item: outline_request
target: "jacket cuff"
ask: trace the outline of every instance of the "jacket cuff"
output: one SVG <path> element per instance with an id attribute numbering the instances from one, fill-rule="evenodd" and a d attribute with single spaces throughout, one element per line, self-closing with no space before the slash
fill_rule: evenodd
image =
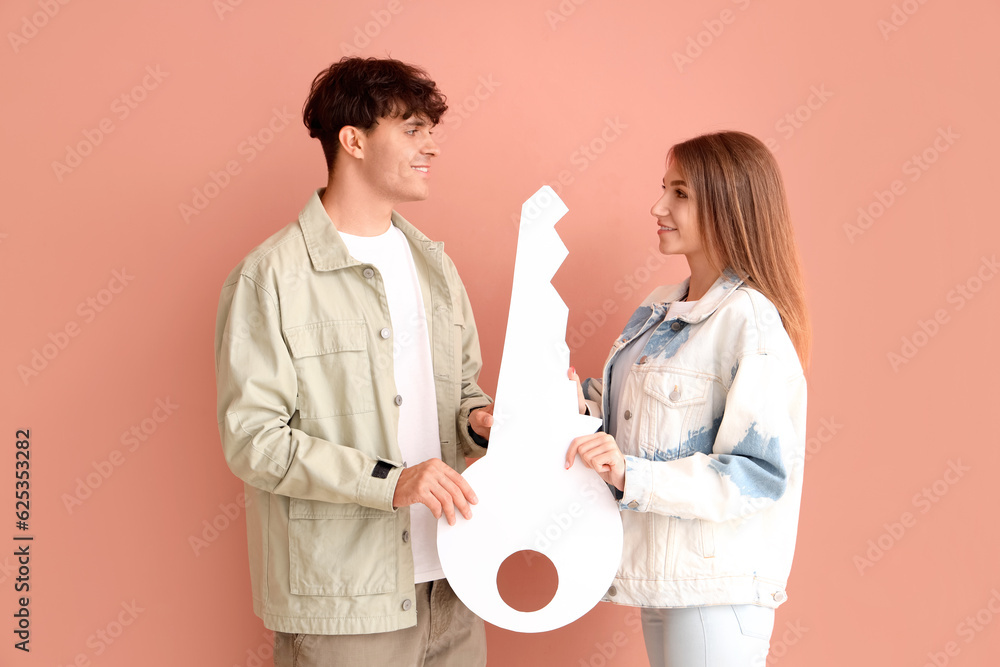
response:
<path id="1" fill-rule="evenodd" d="M 473 442 L 477 445 L 484 448 L 488 448 L 489 440 L 482 437 L 478 434 L 472 429 L 471 424 L 467 424 L 467 430 Z"/>
<path id="2" fill-rule="evenodd" d="M 648 511 L 651 502 L 652 490 L 652 461 L 626 454 L 625 459 L 626 466 L 625 486 L 619 505 L 620 510 Z"/>
<path id="3" fill-rule="evenodd" d="M 380 459 L 377 459 L 366 475 L 362 477 L 358 489 L 358 504 L 389 512 L 395 511 L 392 504 L 394 494 L 402 469 L 398 464 Z"/>

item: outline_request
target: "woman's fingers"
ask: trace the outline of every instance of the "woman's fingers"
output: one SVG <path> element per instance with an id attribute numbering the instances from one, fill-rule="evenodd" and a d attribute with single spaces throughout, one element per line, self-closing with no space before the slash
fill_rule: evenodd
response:
<path id="1" fill-rule="evenodd" d="M 573 366 L 571 366 L 568 371 L 568 377 L 576 382 L 578 403 L 578 409 L 580 414 L 587 414 L 587 407 L 584 396 L 580 379 Z"/>
<path id="2" fill-rule="evenodd" d="M 610 435 L 603 433 L 596 433 L 575 438 L 571 443 L 567 453 L 566 468 L 570 467 L 578 454 L 586 466 L 596 470 L 599 465 L 596 461 L 613 460 L 616 452 L 620 455 L 616 442 Z"/>
<path id="3" fill-rule="evenodd" d="M 590 435 L 580 436 L 571 441 L 567 454 L 565 465 L 567 469 L 571 467 L 574 462 L 577 455 L 580 455 L 586 465 L 586 459 L 583 458 L 582 452 L 583 448 L 588 447 L 591 440 L 593 440 L 596 434 L 592 434 Z"/>
<path id="4" fill-rule="evenodd" d="M 585 466 L 597 472 L 605 482 L 613 485 L 620 490 L 624 490 L 625 478 L 625 459 L 613 437 L 604 433 L 597 433 L 576 438 L 571 443 L 567 453 L 566 468 L 570 467 L 578 454 Z"/>

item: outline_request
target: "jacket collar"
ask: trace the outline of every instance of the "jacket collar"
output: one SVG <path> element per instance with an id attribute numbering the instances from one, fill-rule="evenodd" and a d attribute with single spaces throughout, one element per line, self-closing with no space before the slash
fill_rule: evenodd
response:
<path id="1" fill-rule="evenodd" d="M 326 188 L 319 188 L 313 194 L 299 215 L 298 219 L 311 262 L 317 271 L 330 271 L 360 264 L 349 253 L 347 247 L 322 204 L 321 197 Z M 391 223 L 402 231 L 415 247 L 429 253 L 440 251 L 444 243 L 432 241 L 397 213 L 394 209 L 391 214 Z"/>
<path id="2" fill-rule="evenodd" d="M 691 324 L 699 322 L 710 316 L 743 282 L 731 268 L 727 267 L 689 313 L 678 316 L 679 319 Z M 683 298 L 689 287 L 690 276 L 675 286 L 657 288 L 646 300 L 646 305 L 657 303 L 669 304 Z"/>

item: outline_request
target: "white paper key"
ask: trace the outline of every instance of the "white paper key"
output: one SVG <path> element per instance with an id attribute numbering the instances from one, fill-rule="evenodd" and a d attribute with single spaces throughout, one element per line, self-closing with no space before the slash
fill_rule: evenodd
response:
<path id="1" fill-rule="evenodd" d="M 584 467 L 579 458 L 569 470 L 565 469 L 565 456 L 572 438 L 597 431 L 600 419 L 579 415 L 575 382 L 568 379 L 569 353 L 565 338 L 569 311 L 550 281 L 568 254 L 553 226 L 569 210 L 550 187 L 544 186 L 523 204 L 516 255 L 511 303 L 497 391 L 488 454 L 462 473 L 479 498 L 470 521 L 457 514 L 456 526 L 449 526 L 443 516 L 438 525 L 438 554 L 450 586 L 471 610 L 491 624 L 518 632 L 543 632 L 569 624 L 590 610 L 609 589 L 621 559 L 623 532 L 618 506 L 604 481 L 593 471 Z M 524 549 L 542 553 L 555 565 L 559 583 L 554 597 L 544 608 L 528 612 L 515 610 L 502 599 L 497 586 L 497 571 L 508 556 Z"/>

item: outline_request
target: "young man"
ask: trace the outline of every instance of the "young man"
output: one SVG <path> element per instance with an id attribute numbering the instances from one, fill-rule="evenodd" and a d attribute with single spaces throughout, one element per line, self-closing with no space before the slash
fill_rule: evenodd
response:
<path id="1" fill-rule="evenodd" d="M 484 455 L 492 422 L 492 402 L 477 385 L 481 362 L 476 326 L 464 286 L 440 243 L 430 241 L 392 209 L 399 203 L 426 199 L 433 158 L 440 152 L 430 133 L 446 109 L 445 99 L 423 71 L 395 60 L 344 58 L 316 76 L 304 109 L 304 123 L 323 146 L 329 171 L 327 187 L 316 190 L 295 221 L 254 249 L 230 274 L 221 293 L 216 335 L 218 418 L 224 451 L 231 470 L 246 483 L 248 536 L 254 611 L 275 634 L 275 666 L 390 665 L 485 665 L 484 624 L 458 600 L 443 577 L 436 549 L 436 517 L 470 516 L 476 495 L 460 475 L 467 457 Z"/>

